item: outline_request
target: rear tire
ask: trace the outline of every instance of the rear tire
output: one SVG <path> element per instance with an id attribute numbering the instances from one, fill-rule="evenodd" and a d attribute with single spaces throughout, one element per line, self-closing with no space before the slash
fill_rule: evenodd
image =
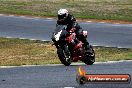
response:
<path id="1" fill-rule="evenodd" d="M 66 48 L 64 49 L 63 50 L 60 46 L 57 50 L 57 53 L 60 60 L 62 64 L 66 65 L 64 66 L 69 66 L 71 63 L 71 56 L 67 46 L 63 48 Z"/>
<path id="2" fill-rule="evenodd" d="M 87 53 L 86 57 L 83 61 L 84 63 L 88 65 L 92 65 L 95 61 L 95 51 L 94 51 L 92 46 L 90 44 L 91 53 Z"/>

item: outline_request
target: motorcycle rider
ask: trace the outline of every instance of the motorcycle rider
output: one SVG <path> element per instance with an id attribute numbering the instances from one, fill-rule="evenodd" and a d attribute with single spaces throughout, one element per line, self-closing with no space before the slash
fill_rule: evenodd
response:
<path id="1" fill-rule="evenodd" d="M 86 38 L 83 34 L 83 30 L 80 26 L 76 21 L 76 20 L 73 15 L 69 14 L 68 11 L 69 10 L 64 9 L 60 9 L 58 12 L 58 18 L 56 26 L 59 25 L 67 25 L 67 29 L 66 29 L 68 32 L 73 31 L 75 32 L 78 39 L 84 43 L 85 48 L 89 53 L 90 51 L 90 49 L 89 44 Z"/>

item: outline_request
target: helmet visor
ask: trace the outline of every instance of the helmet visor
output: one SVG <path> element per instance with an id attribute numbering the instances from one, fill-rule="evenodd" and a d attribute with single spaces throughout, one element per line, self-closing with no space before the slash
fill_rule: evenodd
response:
<path id="1" fill-rule="evenodd" d="M 64 19 L 66 16 L 66 14 L 61 14 L 63 15 L 58 15 L 58 19 Z"/>

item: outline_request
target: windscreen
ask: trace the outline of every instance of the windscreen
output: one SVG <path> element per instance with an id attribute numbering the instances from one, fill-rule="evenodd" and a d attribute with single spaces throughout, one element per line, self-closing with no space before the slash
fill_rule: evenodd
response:
<path id="1" fill-rule="evenodd" d="M 62 30 L 66 30 L 66 27 L 68 26 L 64 25 L 57 25 L 54 33 L 56 34 L 60 31 Z"/>

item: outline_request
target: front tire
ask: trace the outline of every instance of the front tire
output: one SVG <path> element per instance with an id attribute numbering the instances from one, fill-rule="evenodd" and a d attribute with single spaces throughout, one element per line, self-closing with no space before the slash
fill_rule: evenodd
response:
<path id="1" fill-rule="evenodd" d="M 71 63 L 71 56 L 67 46 L 65 46 L 64 49 L 60 47 L 57 49 L 57 53 L 60 60 L 62 64 L 66 65 L 64 66 L 69 66 Z"/>

